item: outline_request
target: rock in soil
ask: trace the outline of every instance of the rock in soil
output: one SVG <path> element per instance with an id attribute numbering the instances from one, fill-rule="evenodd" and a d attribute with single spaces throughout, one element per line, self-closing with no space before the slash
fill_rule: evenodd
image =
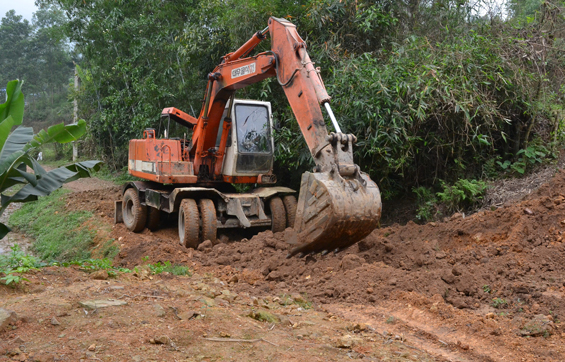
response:
<path id="1" fill-rule="evenodd" d="M 554 329 L 554 325 L 552 321 L 546 316 L 541 314 L 536 315 L 529 321 L 525 324 L 521 331 L 521 336 L 528 336 L 537 337 L 542 336 L 547 337 L 553 333 Z"/>
<path id="2" fill-rule="evenodd" d="M 158 344 L 171 345 L 172 343 L 172 341 L 169 336 L 163 335 L 150 340 L 150 343 L 153 344 Z"/>
<path id="3" fill-rule="evenodd" d="M 346 336 L 341 337 L 336 340 L 335 346 L 338 348 L 344 348 L 349 349 L 353 347 L 358 344 L 362 339 L 348 335 L 344 335 Z"/>
<path id="4" fill-rule="evenodd" d="M 92 278 L 90 279 L 101 280 L 107 280 L 109 276 L 107 271 L 105 270 L 100 270 L 93 272 L 90 277 Z"/>
<path id="5" fill-rule="evenodd" d="M 3 330 L 8 329 L 9 325 L 13 325 L 17 322 L 18 318 L 16 313 L 13 311 L 1 308 L 0 309 L 0 331 L 5 331 Z"/>
<path id="6" fill-rule="evenodd" d="M 153 306 L 155 313 L 156 316 L 159 317 L 163 317 L 167 314 L 166 313 L 163 307 L 159 304 L 155 303 Z"/>

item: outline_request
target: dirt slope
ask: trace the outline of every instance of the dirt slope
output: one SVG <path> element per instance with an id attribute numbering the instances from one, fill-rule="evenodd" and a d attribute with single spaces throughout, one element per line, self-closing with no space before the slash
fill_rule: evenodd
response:
<path id="1" fill-rule="evenodd" d="M 151 262 L 168 261 L 189 265 L 202 275 L 208 273 L 226 281 L 236 276 L 239 282 L 233 285 L 233 291 L 254 296 L 305 293 L 319 311 L 327 311 L 346 320 L 366 323 L 377 331 L 403 335 L 408 344 L 431 354 L 440 360 L 485 361 L 552 361 L 565 360 L 563 323 L 559 320 L 565 317 L 564 291 L 565 249 L 562 234 L 565 229 L 565 174 L 562 170 L 550 181 L 521 201 L 464 218 L 460 214 L 440 223 L 396 225 L 377 230 L 360 243 L 336 255 L 285 259 L 288 249 L 285 233 L 273 234 L 267 231 L 247 240 L 223 243 L 201 251 L 183 249 L 178 243 L 175 225 L 155 232 L 131 233 L 121 225 L 116 225 L 111 232 L 122 250 L 114 263 L 132 268 L 147 256 Z M 109 224 L 113 218 L 113 201 L 119 197 L 119 190 L 115 188 L 75 193 L 69 197 L 69 208 L 90 208 Z"/>

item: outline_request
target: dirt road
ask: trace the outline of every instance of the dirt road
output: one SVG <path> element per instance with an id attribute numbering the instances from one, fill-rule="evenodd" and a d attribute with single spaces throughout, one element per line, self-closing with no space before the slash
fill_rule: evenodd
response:
<path id="1" fill-rule="evenodd" d="M 242 298 L 232 317 L 220 314 L 208 326 L 179 322 L 188 334 L 186 338 L 168 336 L 187 353 L 171 359 L 230 360 L 226 350 L 233 350 L 235 360 L 290 360 L 340 360 L 363 356 L 368 360 L 533 361 L 565 361 L 563 317 L 565 318 L 564 288 L 565 173 L 561 172 L 523 200 L 465 217 L 456 214 L 446 221 L 421 225 L 395 225 L 377 230 L 360 243 L 336 255 L 285 259 L 288 249 L 284 233 L 264 232 L 248 240 L 230 241 L 200 250 L 186 250 L 179 245 L 174 224 L 155 232 L 131 233 L 122 225 L 113 226 L 111 235 L 121 250 L 114 263 L 132 269 L 145 258 L 154 263 L 168 261 L 190 266 L 200 277 L 163 279 L 160 284 L 171 290 L 185 287 L 188 294 L 175 296 L 173 307 L 188 310 L 198 309 L 204 302 L 189 299 L 200 297 L 201 289 L 191 287 L 203 277 L 225 283 L 211 286 L 218 290 L 225 286 Z M 313 334 L 305 336 L 289 325 L 276 324 L 273 340 L 279 347 L 262 341 L 245 344 L 201 340 L 203 335 L 221 337 L 220 325 L 234 338 L 268 339 L 270 324 L 259 324 L 255 334 L 241 331 L 238 318 L 252 324 L 257 322 L 246 315 L 244 309 L 254 306 L 271 310 L 252 299 L 267 300 L 299 293 L 312 305 Z M 68 198 L 68 208 L 92 210 L 103 222 L 113 223 L 113 201 L 121 196 L 118 187 L 72 193 Z M 108 286 L 74 278 L 69 275 L 54 281 L 52 276 L 37 274 L 57 285 L 51 293 L 63 287 L 73 291 L 68 301 L 70 311 L 85 319 L 77 305 L 82 290 L 94 298 Z M 134 323 L 120 329 L 124 336 L 140 340 L 134 347 L 150 345 L 146 340 L 174 325 L 167 324 L 149 332 L 128 312 L 119 312 Z M 2 289 L 2 298 L 9 297 L 10 308 L 29 314 L 33 291 L 19 292 Z M 157 281 L 138 280 L 133 277 L 120 277 L 133 294 L 150 295 Z M 31 321 L 19 327 L 31 333 L 39 328 L 52 329 L 45 318 L 41 324 Z M 117 354 L 95 354 L 101 360 L 119 360 L 118 345 L 107 348 Z M 340 338 L 356 338 L 354 346 L 338 348 Z M 109 340 L 122 340 L 118 333 L 106 328 Z M 225 351 L 210 355 L 190 348 L 198 348 Z M 300 353 L 290 353 L 298 344 L 308 355 L 307 359 Z M 115 314 L 103 314 L 102 327 Z M 138 310 L 137 304 L 132 305 L 121 310 Z M 355 330 L 355 324 L 363 325 L 364 331 Z M 148 308 L 148 301 L 141 298 L 145 304 L 138 309 Z M 40 344 L 26 341 L 37 350 Z M 88 342 L 80 342 L 83 353 Z M 112 292 L 111 297 L 117 299 L 121 294 Z M 340 326 L 331 324 L 336 317 Z M 50 336 L 49 343 L 58 344 Z"/>

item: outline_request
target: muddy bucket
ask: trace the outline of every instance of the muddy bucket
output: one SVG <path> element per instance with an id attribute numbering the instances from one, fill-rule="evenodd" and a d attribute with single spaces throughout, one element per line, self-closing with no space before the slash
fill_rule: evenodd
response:
<path id="1" fill-rule="evenodd" d="M 301 185 L 295 221 L 296 245 L 291 251 L 290 256 L 298 253 L 327 252 L 345 248 L 356 243 L 372 232 L 378 225 L 382 208 L 380 193 L 378 186 L 371 180 L 367 174 L 361 172 L 358 178 L 344 178 L 334 172 L 312 173 L 307 172 L 302 175 Z"/>

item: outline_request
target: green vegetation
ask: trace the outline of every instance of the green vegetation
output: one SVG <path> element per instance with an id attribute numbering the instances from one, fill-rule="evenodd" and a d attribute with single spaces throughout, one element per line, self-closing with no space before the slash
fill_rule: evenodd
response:
<path id="1" fill-rule="evenodd" d="M 114 244 L 115 239 L 110 239 L 103 245 L 101 254 L 104 258 L 113 259 L 117 256 L 120 251 L 119 246 L 115 245 Z"/>
<path id="2" fill-rule="evenodd" d="M 284 17 L 296 24 L 332 98 L 332 106 L 344 131 L 358 135 L 355 161 L 380 185 L 385 201 L 411 194 L 418 199 L 417 218 L 423 221 L 455 211 L 473 210 L 482 201 L 486 179 L 525 175 L 540 164 L 553 161 L 565 139 L 565 73 L 565 39 L 561 30 L 565 24 L 565 3 L 538 0 L 493 2 L 414 1 L 322 0 L 279 1 L 215 0 L 95 2 L 87 6 L 74 0 L 38 0 L 40 8 L 31 24 L 9 11 L 0 24 L 0 79 L 25 78 L 31 93 L 27 107 L 28 116 L 42 127 L 70 114 L 70 104 L 64 97 L 79 97 L 79 114 L 89 121 L 88 137 L 81 146 L 89 154 L 102 157 L 109 165 L 98 176 L 122 182 L 132 178 L 114 175 L 126 166 L 128 141 L 139 136 L 145 127 L 159 127 L 158 115 L 163 107 L 175 106 L 197 116 L 208 74 L 223 56 L 239 47 L 258 30 L 265 28 L 269 16 Z M 281 184 L 297 188 L 301 172 L 312 168 L 311 158 L 283 91 L 273 78 L 237 91 L 240 98 L 267 100 L 273 103 L 277 144 L 275 170 Z M 82 84 L 76 95 L 67 88 L 73 69 L 71 58 L 76 61 Z M 44 149 L 45 159 L 69 157 L 69 146 Z M 251 54 L 270 50 L 269 38 Z"/>
<path id="3" fill-rule="evenodd" d="M 93 245 L 93 241 L 97 230 L 91 230 L 85 223 L 92 218 L 92 213 L 85 211 L 65 211 L 65 207 L 67 190 L 61 189 L 53 193 L 49 196 L 40 198 L 37 202 L 24 205 L 10 216 L 9 224 L 33 237 L 35 241 L 32 249 L 41 260 L 53 261 L 89 260 L 91 253 L 90 249 Z"/>
<path id="4" fill-rule="evenodd" d="M 133 271 L 127 268 L 116 267 L 112 265 L 112 260 L 107 258 L 99 259 L 91 259 L 75 260 L 63 262 L 52 262 L 50 263 L 40 262 L 34 257 L 23 253 L 18 245 L 14 245 L 11 249 L 10 253 L 6 255 L 0 255 L 0 281 L 8 285 L 14 285 L 18 284 L 22 281 L 29 281 L 23 275 L 30 270 L 52 265 L 54 266 L 69 267 L 74 265 L 79 266 L 80 270 L 90 273 L 100 270 L 105 270 L 109 277 L 117 277 L 119 273 L 130 273 Z M 191 272 L 188 267 L 179 265 L 173 265 L 168 261 L 163 264 L 159 262 L 155 264 L 146 264 L 153 275 L 167 272 L 174 275 L 185 276 L 192 276 Z"/>
<path id="5" fill-rule="evenodd" d="M 438 215 L 439 211 L 437 208 L 437 198 L 435 194 L 431 188 L 422 186 L 412 189 L 413 193 L 417 195 L 417 204 L 416 219 L 424 222 L 427 221 L 432 220 Z"/>
<path id="6" fill-rule="evenodd" d="M 44 265 L 38 261 L 34 256 L 27 255 L 21 251 L 20 247 L 16 244 L 11 247 L 11 253 L 4 255 L 0 255 L 0 275 L 5 275 L 0 278 L 0 280 L 7 285 L 14 285 L 19 283 L 23 280 L 28 280 L 22 275 L 30 270 L 35 269 Z"/>
<path id="7" fill-rule="evenodd" d="M 35 135 L 32 128 L 22 126 L 24 110 L 24 96 L 21 89 L 23 81 L 9 81 L 6 87 L 6 102 L 0 105 L 0 193 L 2 193 L 2 201 L 0 207 L 0 215 L 4 212 L 9 204 L 15 202 L 28 202 L 37 200 L 39 196 L 45 196 L 59 188 L 65 183 L 81 178 L 90 176 L 90 171 L 99 168 L 100 161 L 85 161 L 47 171 L 32 157 L 33 151 L 46 144 L 55 143 L 68 143 L 76 140 L 86 131 L 86 124 L 84 120 L 79 120 L 76 124 L 64 125 L 63 123 L 49 127 L 47 131 L 41 130 Z M 5 225 L 0 222 L 0 240 L 11 230 Z M 14 193 L 8 192 L 16 185 L 23 186 Z M 33 173 L 27 172 L 27 166 L 32 169 Z M 13 130 L 14 126 L 20 126 Z"/>
<path id="8" fill-rule="evenodd" d="M 113 182 L 119 185 L 122 185 L 127 182 L 133 181 L 137 181 L 142 180 L 129 174 L 126 166 L 120 170 L 115 171 L 110 169 L 107 165 L 103 165 L 94 175 L 96 177 L 100 179 Z"/>
<path id="9" fill-rule="evenodd" d="M 448 215 L 454 212 L 473 211 L 482 201 L 487 188 L 487 182 L 480 180 L 474 180 L 460 179 L 451 186 L 441 180 L 442 191 L 435 193 L 432 188 L 428 188 L 422 186 L 412 189 L 413 193 L 417 196 L 417 206 L 416 218 L 421 221 L 428 221 L 443 215 Z"/>
<path id="10" fill-rule="evenodd" d="M 124 268 L 120 268 L 112 266 L 112 260 L 106 258 L 102 259 L 90 259 L 74 261 L 66 262 L 55 262 L 51 264 L 64 267 L 68 267 L 72 265 L 76 265 L 80 267 L 80 269 L 86 272 L 92 272 L 100 270 L 106 270 L 110 277 L 116 277 L 118 272 L 125 273 L 130 273 L 131 270 Z"/>
<path id="11" fill-rule="evenodd" d="M 448 185 L 444 183 L 442 185 L 443 190 L 436 194 L 439 200 L 446 208 L 448 212 L 460 211 L 462 209 L 470 209 L 477 205 L 482 199 L 487 187 L 486 182 L 478 180 L 472 180 L 460 179 L 452 185 Z"/>
<path id="12" fill-rule="evenodd" d="M 280 318 L 277 316 L 266 311 L 258 310 L 257 311 L 251 310 L 248 316 L 254 319 L 262 322 L 273 323 L 280 323 Z"/>
<path id="13" fill-rule="evenodd" d="M 56 6 L 40 6 L 39 10 L 35 12 L 31 23 L 11 10 L 5 14 L 0 14 L 2 18 L 0 22 L 0 38 L 2 42 L 0 46 L 0 84 L 4 85 L 9 81 L 15 79 L 25 80 L 27 89 L 29 93 L 26 102 L 26 124 L 33 127 L 36 132 L 51 125 L 62 122 L 69 123 L 72 119 L 72 103 L 68 101 L 68 90 L 69 80 L 73 73 L 73 65 L 70 44 L 63 31 L 66 21 L 65 13 Z M 0 87 L 0 98 L 4 97 L 3 91 Z"/>
<path id="14" fill-rule="evenodd" d="M 160 261 L 155 264 L 147 264 L 153 275 L 154 274 L 160 274 L 166 272 L 175 275 L 185 275 L 190 276 L 192 275 L 189 268 L 185 266 L 179 265 L 172 265 L 170 261 L 167 261 L 162 264 Z"/>
<path id="15" fill-rule="evenodd" d="M 109 161 L 110 170 L 119 170 L 126 164 L 128 139 L 139 137 L 145 127 L 159 127 L 157 118 L 162 107 L 174 105 L 194 115 L 200 108 L 207 75 L 224 55 L 236 49 L 266 24 L 269 16 L 285 17 L 295 23 L 306 42 L 312 58 L 320 68 L 343 130 L 356 134 L 359 140 L 355 157 L 361 168 L 380 184 L 385 201 L 423 187 L 437 191 L 448 185 L 446 208 L 454 210 L 472 207 L 481 188 L 481 184 L 455 185 L 460 180 L 472 180 L 527 173 L 536 164 L 549 161 L 564 139 L 564 87 L 565 43 L 560 30 L 565 23 L 562 1 L 552 3 L 539 0 L 520 2 L 511 0 L 490 9 L 488 2 L 417 1 L 315 0 L 258 2 L 245 0 L 133 1 L 122 3 L 96 2 L 90 6 L 71 0 L 40 0 L 39 4 L 52 10 L 61 9 L 68 15 L 61 28 L 82 56 L 79 72 L 83 84 L 79 96 L 79 112 L 90 121 L 88 147 Z M 301 172 L 310 168 L 312 161 L 282 89 L 273 78 L 238 91 L 238 97 L 272 101 L 275 114 L 277 150 L 275 167 L 281 184 L 297 186 Z M 433 202 L 419 211 L 423 220 L 435 213 Z M 266 39 L 254 52 L 269 51 L 270 42 Z"/>
<path id="16" fill-rule="evenodd" d="M 507 301 L 504 299 L 500 298 L 496 297 L 498 298 L 493 298 L 492 306 L 495 308 L 500 309 L 506 308 L 508 305 Z"/>

